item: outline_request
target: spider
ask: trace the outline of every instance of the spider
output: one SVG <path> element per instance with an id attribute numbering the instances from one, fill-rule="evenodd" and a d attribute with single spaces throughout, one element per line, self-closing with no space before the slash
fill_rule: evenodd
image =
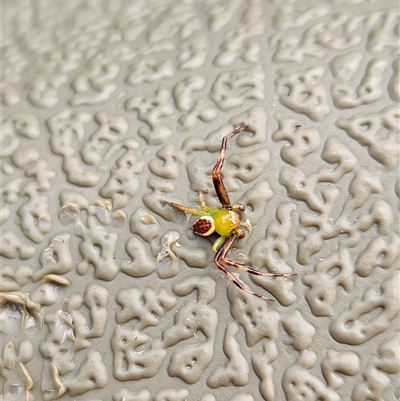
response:
<path id="1" fill-rule="evenodd" d="M 212 176 L 214 187 L 222 208 L 218 208 L 206 205 L 204 198 L 204 192 L 200 190 L 198 193 L 201 209 L 193 209 L 177 203 L 163 200 L 162 202 L 171 206 L 187 214 L 192 214 L 202 216 L 197 219 L 193 225 L 193 229 L 196 234 L 203 236 L 209 236 L 214 233 L 220 234 L 213 244 L 211 249 L 215 252 L 214 261 L 216 267 L 226 275 L 228 279 L 236 285 L 239 289 L 254 295 L 268 301 L 275 301 L 272 299 L 253 291 L 245 286 L 235 275 L 228 270 L 227 266 L 235 268 L 257 276 L 278 277 L 292 277 L 297 275 L 297 273 L 277 273 L 263 272 L 246 266 L 241 262 L 228 259 L 227 255 L 233 246 L 236 240 L 245 237 L 245 232 L 238 227 L 247 225 L 240 221 L 240 217 L 238 212 L 244 211 L 246 207 L 242 204 L 231 204 L 228 194 L 221 175 L 221 170 L 223 166 L 225 158 L 225 154 L 228 140 L 237 134 L 250 127 L 242 121 L 231 133 L 223 137 L 218 159 L 213 169 Z"/>

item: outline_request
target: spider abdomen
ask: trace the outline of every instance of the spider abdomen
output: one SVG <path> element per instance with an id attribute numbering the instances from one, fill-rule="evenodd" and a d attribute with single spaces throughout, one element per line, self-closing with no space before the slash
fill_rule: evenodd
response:
<path id="1" fill-rule="evenodd" d="M 215 230 L 215 228 L 214 219 L 210 216 L 204 216 L 200 218 L 196 220 L 196 221 L 193 225 L 193 229 L 196 234 L 203 236 L 208 236 L 212 234 Z"/>

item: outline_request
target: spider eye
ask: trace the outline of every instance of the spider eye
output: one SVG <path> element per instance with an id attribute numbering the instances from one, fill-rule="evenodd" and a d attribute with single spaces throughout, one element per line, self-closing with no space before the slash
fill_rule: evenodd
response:
<path id="1" fill-rule="evenodd" d="M 210 216 L 204 216 L 200 218 L 193 224 L 193 229 L 196 234 L 203 236 L 208 236 L 212 234 L 215 230 L 215 228 L 214 219 Z"/>
<path id="2" fill-rule="evenodd" d="M 234 209 L 241 211 L 245 211 L 245 205 L 241 204 L 235 204 L 234 207 Z"/>

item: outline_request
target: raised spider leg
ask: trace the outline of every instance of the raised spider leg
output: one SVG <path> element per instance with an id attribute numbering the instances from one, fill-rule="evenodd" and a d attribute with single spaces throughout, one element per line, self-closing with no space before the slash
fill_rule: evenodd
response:
<path id="1" fill-rule="evenodd" d="M 230 281 L 240 289 L 255 296 L 263 299 L 267 301 L 276 301 L 272 298 L 269 298 L 259 293 L 255 292 L 248 288 L 238 279 L 221 264 L 215 257 L 214 260 L 216 267 L 226 275 Z"/>
<path id="2" fill-rule="evenodd" d="M 227 145 L 227 141 L 235 135 L 249 127 L 242 121 L 231 133 L 223 137 L 221 146 L 217 162 L 214 167 L 212 174 L 212 178 L 217 195 L 221 204 L 223 208 L 231 209 L 232 207 L 226 188 L 224 184 L 220 173 L 224 162 L 225 152 Z M 237 209 L 242 210 L 240 205 Z"/>
<path id="3" fill-rule="evenodd" d="M 204 197 L 204 191 L 200 190 L 198 191 L 198 195 L 201 207 L 204 210 L 208 210 L 208 208 L 205 202 Z"/>
<path id="4" fill-rule="evenodd" d="M 243 263 L 231 260 L 226 258 L 227 254 L 232 247 L 236 239 L 240 237 L 236 232 L 229 236 L 226 240 L 218 250 L 215 257 L 218 261 L 223 263 L 227 265 L 257 276 L 272 277 L 274 278 L 279 277 L 292 277 L 297 275 L 297 272 L 287 273 L 278 273 L 262 272 L 258 270 L 245 266 Z"/>

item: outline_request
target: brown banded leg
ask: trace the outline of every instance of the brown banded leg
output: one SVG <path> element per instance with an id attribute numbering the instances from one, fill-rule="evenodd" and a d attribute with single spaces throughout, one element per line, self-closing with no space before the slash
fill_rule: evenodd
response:
<path id="1" fill-rule="evenodd" d="M 225 274 L 229 280 L 241 290 L 242 290 L 255 296 L 263 299 L 267 301 L 276 301 L 272 298 L 269 298 L 259 293 L 253 291 L 245 286 L 243 282 L 242 282 L 238 279 L 221 264 L 215 257 L 214 262 L 217 268 Z"/>
<path id="2" fill-rule="evenodd" d="M 225 208 L 230 209 L 232 208 L 229 197 L 221 176 L 221 170 L 224 163 L 225 152 L 227 145 L 227 141 L 235 135 L 249 127 L 242 121 L 231 133 L 223 137 L 219 155 L 217 162 L 213 169 L 212 178 L 217 195 L 221 204 Z"/>
<path id="3" fill-rule="evenodd" d="M 257 276 L 272 277 L 274 278 L 279 277 L 292 277 L 297 275 L 297 273 L 278 273 L 262 272 L 258 270 L 245 266 L 243 263 L 227 259 L 226 255 L 232 247 L 235 240 L 240 236 L 236 233 L 230 235 L 224 243 L 218 250 L 215 256 L 216 259 L 226 265 Z"/>

